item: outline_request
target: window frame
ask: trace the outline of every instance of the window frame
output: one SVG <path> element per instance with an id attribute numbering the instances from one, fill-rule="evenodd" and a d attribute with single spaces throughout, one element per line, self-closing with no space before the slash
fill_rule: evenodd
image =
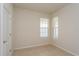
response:
<path id="1" fill-rule="evenodd" d="M 53 19 L 53 37 L 54 39 L 58 39 L 59 33 L 59 17 L 58 16 L 54 16 Z"/>
<path id="2" fill-rule="evenodd" d="M 47 18 L 40 18 L 40 37 L 48 37 L 48 33 L 49 23 L 49 19 Z M 45 29 L 46 31 L 47 32 L 42 31 Z M 45 21 L 46 21 L 46 22 L 45 23 Z M 42 25 L 44 26 L 41 26 Z M 47 27 L 45 27 L 45 26 L 46 26 Z"/>

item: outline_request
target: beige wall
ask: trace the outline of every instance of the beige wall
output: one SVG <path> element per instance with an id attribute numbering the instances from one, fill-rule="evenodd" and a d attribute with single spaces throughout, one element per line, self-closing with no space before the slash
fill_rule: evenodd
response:
<path id="1" fill-rule="evenodd" d="M 54 38 L 52 44 L 56 45 L 65 49 L 71 52 L 73 53 L 71 54 L 78 55 L 79 55 L 79 4 L 71 4 L 65 7 L 53 14 L 51 15 L 56 16 L 60 17 L 59 18 L 59 39 L 58 40 L 54 40 Z"/>
<path id="2" fill-rule="evenodd" d="M 48 43 L 49 39 L 50 38 L 41 38 L 40 35 L 40 18 L 48 18 L 49 20 L 49 15 L 48 14 L 38 13 L 40 12 L 36 12 L 29 10 L 20 8 L 16 8 L 15 6 L 14 10 L 14 14 L 13 25 L 13 29 L 12 27 L 13 31 L 13 48 L 15 49 L 22 48 L 26 48 L 32 46 L 40 45 L 44 44 L 48 44 L 49 42 Z"/>

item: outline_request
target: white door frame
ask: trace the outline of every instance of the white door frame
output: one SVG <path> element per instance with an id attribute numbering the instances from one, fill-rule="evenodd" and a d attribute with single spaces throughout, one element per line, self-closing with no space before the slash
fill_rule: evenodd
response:
<path id="1" fill-rule="evenodd" d="M 2 57 L 3 53 L 3 4 L 1 2 L 0 6 L 1 4 L 0 8 L 1 6 L 1 12 L 0 10 L 1 14 L 0 17 L 1 15 L 0 24 L 0 33 L 1 33 L 0 37 L 1 35 L 0 40 L 0 51 L 1 53 L 0 54 Z"/>
<path id="2" fill-rule="evenodd" d="M 4 55 L 3 51 L 4 53 L 3 49 L 4 51 L 3 45 L 4 47 L 4 42 L 3 44 L 4 38 L 4 34 L 5 34 L 7 33 L 4 33 L 4 22 L 5 24 L 4 15 L 4 9 L 5 9 L 6 12 L 8 12 L 8 10 L 6 10 L 6 8 L 4 8 L 4 7 L 4 3 L 0 3 L 0 55 L 3 56 Z M 7 34 L 8 36 L 9 34 L 10 33 Z M 9 19 L 8 21 L 10 21 Z M 8 26 L 9 26 L 9 25 L 8 24 Z M 7 28 L 6 27 L 6 29 L 7 29 Z M 5 53 L 5 55 L 6 55 L 6 54 Z"/>

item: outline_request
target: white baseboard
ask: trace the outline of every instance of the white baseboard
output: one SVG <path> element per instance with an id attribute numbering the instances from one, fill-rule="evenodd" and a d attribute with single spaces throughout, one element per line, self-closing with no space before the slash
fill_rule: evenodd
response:
<path id="1" fill-rule="evenodd" d="M 68 50 L 64 48 L 59 46 L 56 44 L 51 44 L 53 45 L 69 53 L 73 55 L 74 56 L 79 56 L 79 55 Z"/>
<path id="2" fill-rule="evenodd" d="M 41 44 L 28 46 L 17 48 L 13 49 L 16 50 L 21 49 L 34 47 L 46 45 L 50 45 L 48 44 L 50 43 L 43 43 L 45 44 Z M 59 46 L 56 44 L 49 44 L 52 45 L 53 45 L 69 53 L 75 56 L 79 56 L 79 55 L 68 50 L 64 48 Z"/>
<path id="3" fill-rule="evenodd" d="M 22 47 L 13 49 L 14 50 L 22 49 L 26 48 L 37 47 L 38 46 L 49 45 L 49 43 L 46 43 L 42 44 L 34 45 Z"/>

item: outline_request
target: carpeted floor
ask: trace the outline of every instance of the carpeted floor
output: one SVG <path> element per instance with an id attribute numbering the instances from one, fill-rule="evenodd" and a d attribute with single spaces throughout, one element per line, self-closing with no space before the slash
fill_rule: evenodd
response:
<path id="1" fill-rule="evenodd" d="M 23 49 L 15 50 L 13 55 L 16 56 L 72 56 L 72 55 L 54 46 L 50 45 L 46 45 L 44 46 L 40 46 L 36 47 L 28 48 Z"/>

